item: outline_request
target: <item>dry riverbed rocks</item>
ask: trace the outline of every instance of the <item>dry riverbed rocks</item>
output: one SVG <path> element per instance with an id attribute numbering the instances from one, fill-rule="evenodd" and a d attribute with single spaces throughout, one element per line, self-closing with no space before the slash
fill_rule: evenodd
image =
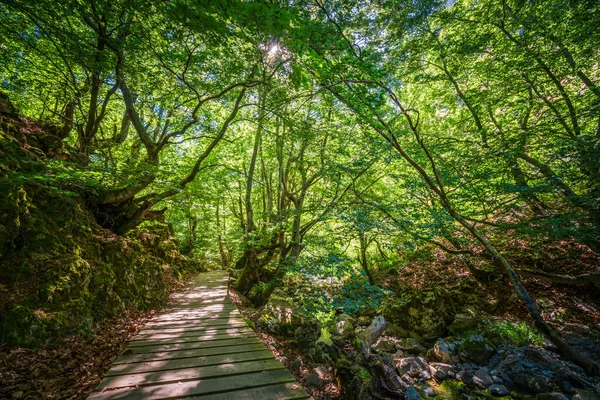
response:
<path id="1" fill-rule="evenodd" d="M 441 338 L 428 342 L 398 335 L 405 330 L 389 323 L 372 342 L 366 355 L 362 347 L 367 331 L 383 320 L 381 316 L 367 320 L 374 323 L 367 328 L 365 316 L 354 318 L 345 314 L 339 315 L 334 323 L 327 327 L 322 327 L 314 318 L 304 315 L 290 303 L 276 298 L 264 307 L 258 322 L 260 328 L 276 333 L 284 333 L 298 342 L 312 360 L 333 370 L 335 378 L 341 386 L 343 397 L 349 399 L 394 398 L 395 390 L 400 390 L 405 398 L 476 399 L 599 399 L 598 381 L 586 376 L 580 368 L 561 359 L 549 349 L 533 346 L 516 347 L 498 338 L 477 331 L 461 336 Z M 318 376 L 309 378 L 316 385 Z"/>

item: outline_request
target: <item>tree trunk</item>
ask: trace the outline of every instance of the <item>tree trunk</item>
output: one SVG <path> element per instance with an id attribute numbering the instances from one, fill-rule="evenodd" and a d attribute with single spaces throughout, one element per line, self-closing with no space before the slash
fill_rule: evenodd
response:
<path id="1" fill-rule="evenodd" d="M 229 261 L 227 255 L 225 251 L 223 240 L 223 231 L 225 230 L 225 226 L 221 227 L 219 207 L 219 204 L 217 204 L 216 209 L 216 214 L 217 236 L 219 252 L 221 260 L 221 265 L 224 269 L 228 267 Z"/>
<path id="2" fill-rule="evenodd" d="M 365 234 L 366 233 L 359 229 L 359 240 L 360 244 L 359 253 L 359 261 L 367 277 L 370 284 L 375 285 L 374 277 L 373 276 L 368 263 L 367 253 L 368 245 L 369 247 L 369 242 Z"/>

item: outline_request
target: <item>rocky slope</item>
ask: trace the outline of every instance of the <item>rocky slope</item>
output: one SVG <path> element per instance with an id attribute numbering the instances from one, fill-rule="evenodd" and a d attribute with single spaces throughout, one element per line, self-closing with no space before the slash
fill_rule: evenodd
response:
<path id="1" fill-rule="evenodd" d="M 54 167 L 60 162 L 64 172 L 70 162 L 77 162 L 77 153 L 62 141 L 56 138 L 57 127 L 32 121 L 20 116 L 5 96 L 0 98 L 0 344 L 33 347 L 48 344 L 61 335 L 75 334 L 85 337 L 91 335 L 93 323 L 120 314 L 125 309 L 146 309 L 164 304 L 168 298 L 170 281 L 199 268 L 179 253 L 172 230 L 165 224 L 155 223 L 132 232 L 125 237 L 119 236 L 99 226 L 85 199 L 91 188 L 63 177 Z"/>
<path id="2" fill-rule="evenodd" d="M 439 301 L 396 301 L 400 306 L 363 309 L 351 315 L 338 312 L 334 319 L 324 325 L 298 307 L 299 299 L 289 293 L 302 293 L 304 289 L 300 286 L 278 291 L 263 308 L 245 314 L 253 318 L 257 330 L 268 332 L 294 344 L 304 356 L 303 365 L 311 365 L 310 370 L 298 378 L 317 392 L 328 381 L 319 379 L 319 370 L 331 371 L 341 390 L 341 398 L 348 399 L 428 398 L 473 400 L 478 399 L 600 399 L 600 387 L 598 379 L 586 375 L 581 368 L 560 358 L 549 344 L 526 323 L 510 321 L 471 308 L 450 316 L 443 313 Z M 569 341 L 594 358 L 599 347 L 596 339 L 598 332 L 590 332 L 588 337 L 569 336 Z M 290 360 L 289 367 L 293 370 L 295 360 Z"/>

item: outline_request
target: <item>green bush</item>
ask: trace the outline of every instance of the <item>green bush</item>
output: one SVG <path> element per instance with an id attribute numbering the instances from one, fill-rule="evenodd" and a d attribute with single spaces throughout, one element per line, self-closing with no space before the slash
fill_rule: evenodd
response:
<path id="1" fill-rule="evenodd" d="M 525 322 L 520 322 L 516 323 L 508 321 L 502 321 L 498 322 L 493 322 L 487 325 L 486 328 L 488 334 L 497 335 L 502 339 L 515 346 L 519 346 L 535 345 L 540 346 L 545 344 L 545 339 L 543 335 L 534 330 L 535 329 Z"/>

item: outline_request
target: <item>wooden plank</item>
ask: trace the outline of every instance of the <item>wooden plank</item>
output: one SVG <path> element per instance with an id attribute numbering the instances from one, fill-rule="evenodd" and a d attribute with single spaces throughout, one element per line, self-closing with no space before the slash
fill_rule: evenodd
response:
<path id="1" fill-rule="evenodd" d="M 249 352 L 248 351 L 264 350 L 265 348 L 264 343 L 254 343 L 250 344 L 247 344 L 206 348 L 160 352 L 137 354 L 123 355 L 117 358 L 113 363 L 113 365 L 120 364 L 153 361 L 177 359 L 206 356 L 211 355 L 222 355 Z"/>
<path id="2" fill-rule="evenodd" d="M 128 355 L 149 353 L 158 352 L 165 352 L 183 350 L 188 350 L 204 348 L 224 347 L 250 344 L 263 343 L 253 334 L 246 337 L 236 338 L 229 338 L 217 340 L 194 342 L 187 342 L 171 344 L 158 344 L 154 343 L 143 346 L 129 347 L 123 353 L 123 355 Z"/>
<path id="3" fill-rule="evenodd" d="M 205 316 L 194 319 L 183 320 L 174 318 L 173 319 L 153 321 L 148 323 L 144 326 L 144 329 L 149 328 L 155 328 L 169 327 L 171 326 L 176 327 L 180 326 L 191 327 L 198 325 L 207 324 L 220 321 L 235 320 L 243 320 L 240 314 L 214 314 L 216 315 Z"/>
<path id="4" fill-rule="evenodd" d="M 222 304 L 224 301 L 223 297 L 227 294 L 225 292 L 221 293 L 222 292 L 215 291 L 209 296 L 195 295 L 191 295 L 175 299 L 174 306 L 186 302 L 195 302 L 200 304 L 204 304 L 217 303 Z"/>
<path id="5" fill-rule="evenodd" d="M 160 321 L 161 319 L 182 316 L 201 318 L 204 317 L 212 317 L 218 315 L 224 316 L 231 315 L 240 315 L 239 311 L 235 308 L 220 309 L 208 308 L 199 308 L 195 309 L 188 310 L 182 309 L 175 309 L 168 311 L 166 311 L 152 319 L 152 321 Z"/>
<path id="6" fill-rule="evenodd" d="M 88 399 L 158 399 L 192 397 L 206 400 L 229 399 L 255 400 L 264 399 L 309 399 L 308 395 L 292 376 L 255 335 L 242 318 L 237 308 L 226 294 L 227 275 L 220 273 L 200 275 L 190 283 L 188 289 L 175 297 L 175 301 L 160 315 L 150 321 L 114 363 L 96 390 Z"/>
<path id="7" fill-rule="evenodd" d="M 233 316 L 218 316 L 213 318 L 191 319 L 184 320 L 176 319 L 160 321 L 150 324 L 146 324 L 142 329 L 155 329 L 172 328 L 189 327 L 191 328 L 201 326 L 208 326 L 218 324 L 224 321 L 233 321 L 240 322 L 238 321 L 246 322 L 241 316 Z"/>
<path id="8" fill-rule="evenodd" d="M 170 323 L 174 321 L 187 322 L 192 322 L 202 318 L 209 318 L 219 316 L 231 316 L 238 317 L 242 315 L 238 313 L 231 313 L 229 312 L 225 314 L 222 313 L 218 314 L 200 314 L 192 312 L 181 312 L 183 313 L 171 314 L 165 314 L 164 316 L 152 320 L 153 322 L 158 324 L 163 323 Z"/>
<path id="9" fill-rule="evenodd" d="M 184 306 L 164 308 L 164 313 L 168 314 L 172 313 L 176 314 L 187 313 L 208 314 L 219 313 L 219 312 L 226 313 L 232 312 L 233 313 L 238 313 L 237 307 L 227 304 L 221 303 L 219 304 L 205 305 L 205 306 L 193 308 L 185 307 Z M 158 317 L 163 316 L 162 315 L 156 316 Z"/>
<path id="10" fill-rule="evenodd" d="M 191 312 L 197 312 L 198 310 L 207 311 L 229 311 L 236 310 L 236 307 L 234 306 L 222 303 L 217 304 L 213 304 L 201 306 L 196 305 L 186 306 L 182 305 L 172 306 L 165 307 L 166 313 L 170 313 L 172 312 L 176 313 Z"/>
<path id="11" fill-rule="evenodd" d="M 202 400 L 284 400 L 294 400 L 311 399 L 311 398 L 298 383 L 285 383 L 246 390 L 215 394 L 211 395 L 197 396 L 191 397 Z"/>
<path id="12" fill-rule="evenodd" d="M 178 369 L 197 367 L 212 365 L 217 365 L 244 361 L 261 360 L 273 358 L 272 352 L 264 348 L 260 350 L 250 351 L 243 353 L 199 357 L 187 359 L 166 360 L 129 364 L 121 364 L 113 365 L 109 371 L 104 376 L 123 375 L 125 374 L 164 371 Z"/>
<path id="13" fill-rule="evenodd" d="M 231 323 L 247 323 L 240 317 L 225 317 L 221 318 L 213 318 L 188 321 L 173 321 L 169 323 L 163 323 L 159 325 L 150 325 L 146 324 L 139 333 L 147 333 L 151 331 L 162 332 L 173 332 L 192 329 L 209 327 L 214 326 L 227 325 Z"/>
<path id="14" fill-rule="evenodd" d="M 255 333 L 249 328 L 245 328 L 236 332 L 235 332 L 201 335 L 190 337 L 180 337 L 157 339 L 134 340 L 129 343 L 128 348 L 151 345 L 164 344 L 191 343 L 192 342 L 202 342 L 219 341 L 225 339 L 241 338 L 250 337 L 255 337 Z"/>
<path id="15" fill-rule="evenodd" d="M 186 332 L 198 332 L 212 330 L 218 330 L 228 328 L 241 327 L 248 326 L 244 320 L 240 319 L 228 319 L 224 320 L 217 320 L 211 323 L 179 326 L 163 326 L 143 328 L 138 335 L 165 334 L 172 334 Z"/>
<path id="16" fill-rule="evenodd" d="M 152 386 L 148 386 L 132 389 L 125 389 L 93 393 L 88 399 L 119 399 L 126 398 L 131 400 L 142 399 L 173 399 L 196 396 L 221 394 L 271 385 L 285 383 L 291 383 L 295 381 L 287 370 L 274 370 L 261 372 L 202 380 L 195 380 Z"/>
<path id="17" fill-rule="evenodd" d="M 242 332 L 247 332 L 249 328 L 251 330 L 246 323 L 241 324 L 226 325 L 215 327 L 211 327 L 203 329 L 198 329 L 193 331 L 189 331 L 165 333 L 158 333 L 140 334 L 133 340 L 147 340 L 168 339 L 172 338 L 195 337 L 201 336 L 207 338 L 209 338 L 217 334 L 222 334 Z"/>

